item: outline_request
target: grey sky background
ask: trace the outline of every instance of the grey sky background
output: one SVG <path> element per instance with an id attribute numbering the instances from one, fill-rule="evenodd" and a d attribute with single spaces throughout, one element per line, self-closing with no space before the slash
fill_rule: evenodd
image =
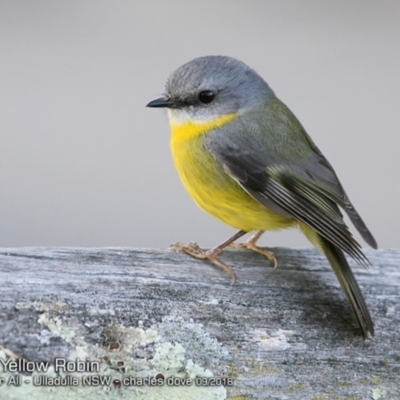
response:
<path id="1" fill-rule="evenodd" d="M 145 108 L 145 104 L 161 95 L 168 75 L 177 67 L 197 56 L 216 54 L 233 56 L 247 63 L 266 79 L 281 100 L 289 106 L 333 165 L 351 199 L 382 247 L 400 247 L 400 141 L 399 137 L 400 89 L 400 1 L 348 1 L 322 2 L 318 0 L 288 1 L 193 1 L 183 0 L 161 1 L 88 1 L 0 0 L 0 246 L 101 246 L 166 247 L 174 241 L 198 241 L 201 246 L 210 247 L 226 239 L 235 231 L 198 209 L 184 190 L 174 169 L 169 151 L 169 129 L 164 111 Z M 296 231 L 268 232 L 260 243 L 272 246 L 303 246 L 309 243 Z"/>

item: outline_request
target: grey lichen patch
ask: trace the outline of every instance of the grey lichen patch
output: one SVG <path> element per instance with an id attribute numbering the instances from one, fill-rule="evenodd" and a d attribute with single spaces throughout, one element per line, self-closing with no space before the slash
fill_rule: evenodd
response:
<path id="1" fill-rule="evenodd" d="M 61 302 L 40 302 L 36 301 L 32 302 L 21 302 L 17 303 L 16 308 L 20 310 L 29 309 L 33 309 L 40 314 L 37 322 L 49 330 L 40 332 L 44 341 L 48 341 L 50 336 L 61 338 L 65 343 L 75 343 L 75 345 L 84 345 L 85 341 L 83 336 L 77 334 L 77 330 L 75 325 L 80 325 L 80 322 L 75 319 L 69 318 L 68 323 L 64 323 L 66 319 L 65 315 L 71 310 L 71 306 Z"/>
<path id="2" fill-rule="evenodd" d="M 50 318 L 48 313 L 44 313 L 39 316 L 38 322 L 42 325 L 46 326 L 52 334 L 58 336 L 68 343 L 71 343 L 75 336 L 75 331 L 68 326 L 69 325 L 64 324 L 61 318 L 57 317 Z M 75 338 L 75 342 L 80 339 Z"/>
<path id="3" fill-rule="evenodd" d="M 268 335 L 265 330 L 256 329 L 251 332 L 250 335 L 257 344 L 262 348 L 267 351 L 274 351 L 281 350 L 283 351 L 291 348 L 290 339 L 295 333 L 294 331 L 278 329 L 278 330 L 272 332 Z M 296 343 L 296 349 L 306 349 L 307 346 L 304 344 Z"/>
<path id="4" fill-rule="evenodd" d="M 117 397 L 121 399 L 149 400 L 156 399 L 164 400 L 181 398 L 191 400 L 224 400 L 227 394 L 224 386 L 208 386 L 195 378 L 212 378 L 215 373 L 205 367 L 207 355 L 217 364 L 227 356 L 227 351 L 205 332 L 202 326 L 191 322 L 185 323 L 184 319 L 168 319 L 148 329 L 129 327 L 119 324 L 108 324 L 103 331 L 103 342 L 94 344 L 85 342 L 85 338 L 81 334 L 84 330 L 80 327 L 77 319 L 63 316 L 63 304 L 55 306 L 37 303 L 34 304 L 20 304 L 20 308 L 33 306 L 40 314 L 37 321 L 44 327 L 42 334 L 46 336 L 49 330 L 53 336 L 61 337 L 71 348 L 67 362 L 71 362 L 72 368 L 68 370 L 61 368 L 52 360 L 44 371 L 35 371 L 29 375 L 7 370 L 4 364 L 10 359 L 4 352 L 0 352 L 0 367 L 2 371 L 1 398 L 10 399 L 83 399 L 108 399 Z M 73 366 L 77 361 L 93 363 L 93 369 L 74 370 Z M 20 385 L 7 384 L 18 376 Z"/>
<path id="5" fill-rule="evenodd" d="M 196 323 L 192 320 L 186 321 L 181 317 L 167 316 L 158 325 L 157 331 L 162 339 L 169 342 L 180 343 L 186 350 L 186 357 L 189 361 L 191 359 L 205 368 L 212 368 L 214 372 L 218 371 L 220 375 L 226 372 L 227 366 L 231 357 L 227 349 L 207 332 L 202 324 Z"/>
<path id="6" fill-rule="evenodd" d="M 372 399 L 375 400 L 382 400 L 386 397 L 387 393 L 387 391 L 383 389 L 377 387 L 372 389 Z"/>

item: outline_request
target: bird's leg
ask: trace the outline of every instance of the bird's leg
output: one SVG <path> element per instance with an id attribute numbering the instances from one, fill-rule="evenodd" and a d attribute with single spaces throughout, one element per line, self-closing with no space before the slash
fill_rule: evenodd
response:
<path id="1" fill-rule="evenodd" d="M 248 232 L 243 231 L 239 231 L 229 239 L 217 246 L 207 251 L 200 248 L 197 243 L 193 242 L 189 243 L 190 244 L 175 243 L 170 246 L 175 249 L 182 251 L 196 258 L 210 261 L 224 270 L 232 279 L 231 284 L 233 285 L 236 281 L 236 275 L 232 268 L 228 265 L 221 261 L 217 256 L 224 248 L 228 246 L 233 242 L 247 233 Z"/>
<path id="2" fill-rule="evenodd" d="M 257 232 L 252 236 L 251 236 L 249 240 L 243 243 L 231 243 L 230 242 L 229 247 L 242 249 L 243 248 L 251 250 L 258 253 L 262 254 L 268 258 L 269 260 L 274 262 L 274 271 L 278 266 L 278 262 L 273 252 L 266 250 L 261 248 L 256 245 L 257 240 L 259 239 L 264 232 L 264 231 L 261 230 Z"/>

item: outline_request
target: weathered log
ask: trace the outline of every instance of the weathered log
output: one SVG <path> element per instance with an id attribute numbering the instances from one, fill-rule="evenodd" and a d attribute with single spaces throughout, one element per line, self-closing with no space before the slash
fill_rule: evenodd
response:
<path id="1" fill-rule="evenodd" d="M 376 336 L 364 342 L 349 305 L 325 258 L 312 249 L 272 249 L 280 262 L 276 271 L 261 255 L 242 250 L 225 250 L 221 258 L 234 267 L 239 280 L 232 287 L 228 276 L 213 265 L 170 250 L 114 248 L 7 248 L 0 250 L 1 315 L 0 352 L 0 399 L 66 398 L 71 399 L 226 399 L 400 399 L 400 287 L 399 250 L 365 251 L 373 265 L 368 271 L 351 263 L 375 323 Z"/>

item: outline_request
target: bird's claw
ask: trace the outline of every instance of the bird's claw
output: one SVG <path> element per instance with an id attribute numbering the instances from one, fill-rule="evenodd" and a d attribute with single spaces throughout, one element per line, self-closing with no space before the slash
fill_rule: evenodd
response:
<path id="1" fill-rule="evenodd" d="M 215 252 L 211 250 L 206 251 L 200 248 L 196 242 L 191 242 L 187 244 L 180 243 L 176 242 L 171 245 L 170 247 L 175 249 L 179 251 L 182 251 L 190 255 L 195 258 L 204 260 L 208 260 L 224 270 L 231 278 L 231 285 L 235 285 L 237 278 L 233 268 L 223 262 L 217 257 Z"/>

